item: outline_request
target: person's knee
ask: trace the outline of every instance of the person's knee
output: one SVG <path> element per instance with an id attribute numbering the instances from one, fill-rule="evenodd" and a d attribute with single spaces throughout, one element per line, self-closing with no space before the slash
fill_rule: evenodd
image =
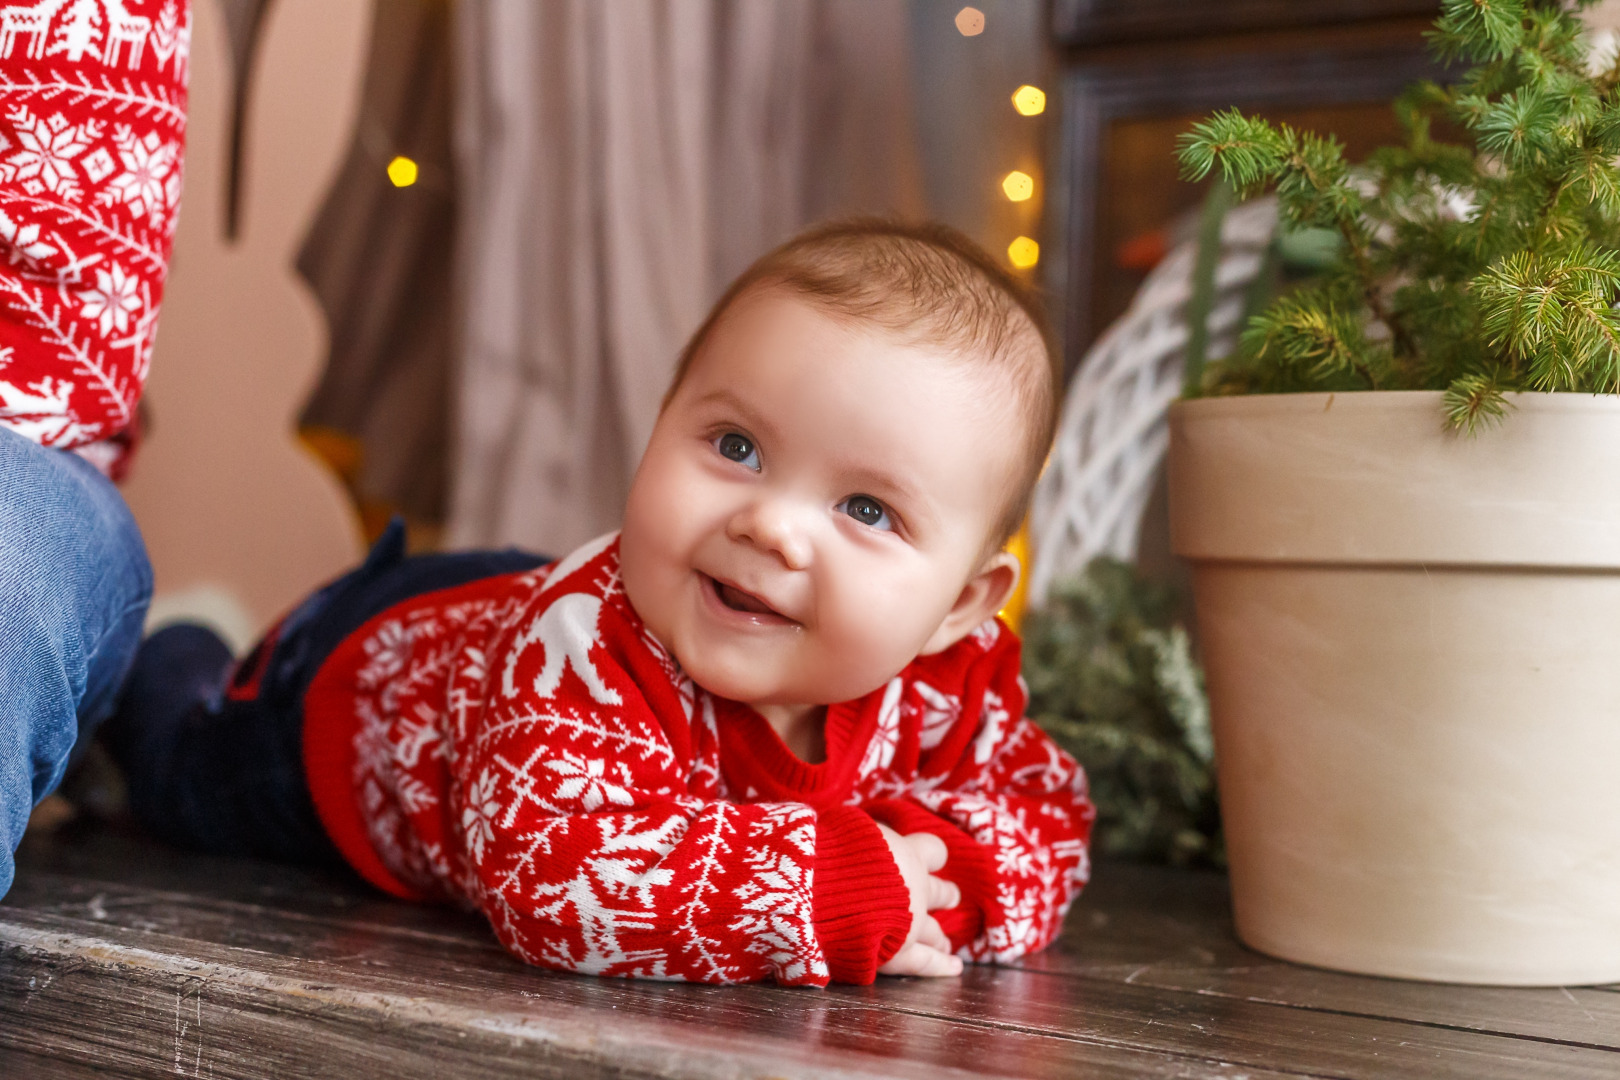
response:
<path id="1" fill-rule="evenodd" d="M 40 447 L 0 427 L 0 729 L 7 775 L 19 783 L 27 773 L 35 800 L 54 787 L 81 732 L 80 708 L 88 696 L 110 697 L 133 654 L 152 587 L 151 568 L 135 522 L 113 485 L 78 457 Z M 0 802 L 11 803 L 19 794 L 0 791 Z"/>
<path id="2" fill-rule="evenodd" d="M 136 523 L 113 484 L 77 456 L 40 447 L 0 428 L 0 594 L 24 601 L 33 616 L 47 619 L 50 624 L 71 628 L 78 622 L 93 639 L 123 623 L 132 607 L 144 610 L 152 591 L 152 570 Z"/>

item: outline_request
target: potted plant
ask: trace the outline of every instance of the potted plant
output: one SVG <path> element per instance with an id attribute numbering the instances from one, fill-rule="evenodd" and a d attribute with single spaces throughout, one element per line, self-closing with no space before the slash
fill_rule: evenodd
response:
<path id="1" fill-rule="evenodd" d="M 1620 982 L 1620 396 L 1620 63 L 1590 58 L 1591 43 L 1570 6 L 1550 0 L 1446 0 L 1431 40 L 1441 57 L 1473 65 L 1451 85 L 1416 85 L 1395 106 L 1410 138 L 1352 169 L 1336 142 L 1236 113 L 1217 114 L 1184 136 L 1179 155 L 1191 179 L 1216 171 L 1244 197 L 1274 188 L 1285 225 L 1333 229 L 1340 256 L 1318 280 L 1285 294 L 1252 320 L 1235 355 L 1194 376 L 1203 393 L 1171 410 L 1172 543 L 1191 562 L 1239 937 L 1265 953 L 1329 967 L 1399 977 L 1517 985 Z M 1435 136 L 1437 120 L 1463 133 L 1456 143 Z"/>

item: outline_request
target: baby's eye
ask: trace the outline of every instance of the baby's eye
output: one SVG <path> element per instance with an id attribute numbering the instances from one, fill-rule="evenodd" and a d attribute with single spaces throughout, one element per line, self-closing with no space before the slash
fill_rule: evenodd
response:
<path id="1" fill-rule="evenodd" d="M 880 502 L 868 496 L 856 495 L 845 500 L 836 507 L 837 510 L 850 516 L 859 522 L 870 527 L 885 531 L 893 531 L 893 525 L 886 510 Z"/>
<path id="2" fill-rule="evenodd" d="M 716 439 L 714 444 L 720 454 L 728 459 L 742 464 L 755 471 L 759 471 L 760 467 L 757 449 L 751 440 L 745 436 L 735 432 L 728 432 Z"/>

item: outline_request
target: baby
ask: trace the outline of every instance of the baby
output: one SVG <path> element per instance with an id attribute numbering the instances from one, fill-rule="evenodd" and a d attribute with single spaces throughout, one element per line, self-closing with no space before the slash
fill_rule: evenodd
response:
<path id="1" fill-rule="evenodd" d="M 132 810 L 153 832 L 201 849 L 345 863 L 398 897 L 452 900 L 481 910 L 506 948 L 527 962 L 560 970 L 711 982 L 870 983 L 876 974 L 958 975 L 963 960 L 1007 960 L 1048 944 L 1088 873 L 1087 842 L 1093 814 L 1081 769 L 1024 717 L 1018 641 L 994 616 L 1015 590 L 1019 564 L 1001 548 L 1019 524 L 1054 430 L 1054 374 L 1036 310 L 1020 285 L 968 240 L 944 228 L 861 221 L 816 228 L 765 256 L 732 285 L 686 348 L 632 486 L 621 529 L 549 564 L 514 551 L 404 558 L 400 529 L 390 529 L 360 569 L 310 597 L 233 670 L 226 647 L 201 627 L 172 627 L 145 643 L 108 741 L 129 774 Z"/>

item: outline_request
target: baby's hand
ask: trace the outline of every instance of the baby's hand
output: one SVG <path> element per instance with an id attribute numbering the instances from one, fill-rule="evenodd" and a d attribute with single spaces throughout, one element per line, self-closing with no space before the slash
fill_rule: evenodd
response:
<path id="1" fill-rule="evenodd" d="M 931 833 L 917 832 L 903 836 L 887 826 L 878 824 L 909 891 L 912 916 L 912 927 L 905 943 L 878 972 L 885 975 L 956 976 L 962 972 L 962 960 L 952 955 L 949 941 L 934 918 L 928 913 L 932 910 L 955 907 L 960 901 L 960 892 L 956 884 L 933 875 L 946 863 L 947 850 L 943 842 Z"/>

